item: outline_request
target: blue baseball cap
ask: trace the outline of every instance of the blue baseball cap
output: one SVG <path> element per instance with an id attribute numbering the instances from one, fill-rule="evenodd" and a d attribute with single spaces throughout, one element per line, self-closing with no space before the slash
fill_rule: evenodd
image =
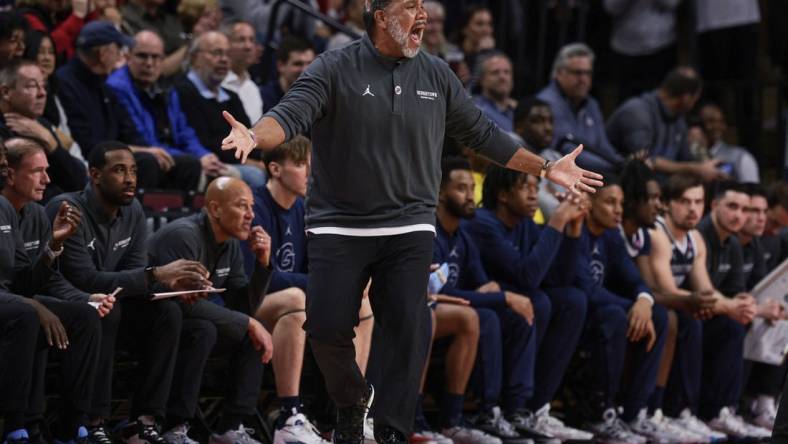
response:
<path id="1" fill-rule="evenodd" d="M 76 46 L 81 49 L 89 49 L 97 46 L 101 46 L 114 43 L 122 47 L 131 47 L 135 41 L 132 38 L 120 32 L 111 21 L 103 20 L 96 20 L 88 23 L 83 27 L 78 36 L 76 42 Z"/>

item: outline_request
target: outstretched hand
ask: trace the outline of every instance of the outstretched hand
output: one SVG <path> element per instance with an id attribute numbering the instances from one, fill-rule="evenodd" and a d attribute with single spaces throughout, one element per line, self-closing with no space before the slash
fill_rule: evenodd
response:
<path id="1" fill-rule="evenodd" d="M 239 122 L 227 111 L 223 111 L 222 115 L 231 127 L 230 133 L 222 142 L 221 150 L 235 150 L 235 158 L 241 160 L 241 163 L 245 163 L 248 156 L 256 146 L 249 129 L 243 124 Z"/>
<path id="2" fill-rule="evenodd" d="M 577 166 L 575 161 L 583 149 L 583 145 L 581 144 L 571 152 L 554 163 L 548 170 L 546 174 L 546 178 L 564 187 L 571 192 L 578 192 L 582 191 L 590 193 L 595 193 L 595 187 L 601 187 L 603 184 L 601 175 L 581 168 Z"/>

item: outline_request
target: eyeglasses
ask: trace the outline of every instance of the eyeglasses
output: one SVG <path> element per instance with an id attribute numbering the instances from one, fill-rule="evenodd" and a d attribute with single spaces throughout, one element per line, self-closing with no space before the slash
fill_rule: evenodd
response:
<path id="1" fill-rule="evenodd" d="M 563 68 L 564 71 L 574 76 L 578 77 L 582 76 L 593 77 L 593 70 L 571 69 L 567 68 Z"/>
<path id="2" fill-rule="evenodd" d="M 208 51 L 204 50 L 200 50 L 199 52 L 204 52 L 208 54 L 212 57 L 214 58 L 218 58 L 229 57 L 229 55 L 228 51 L 223 50 L 219 49 L 215 49 L 215 50 Z"/>
<path id="3" fill-rule="evenodd" d="M 148 53 L 140 52 L 136 52 L 132 54 L 135 58 L 136 58 L 142 61 L 145 61 L 150 60 L 154 62 L 160 62 L 165 57 L 161 54 Z"/>

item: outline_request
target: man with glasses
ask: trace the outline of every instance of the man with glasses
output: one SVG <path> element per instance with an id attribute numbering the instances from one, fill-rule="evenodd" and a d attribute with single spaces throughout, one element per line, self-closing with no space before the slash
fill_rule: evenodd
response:
<path id="1" fill-rule="evenodd" d="M 585 146 L 585 150 L 577 159 L 578 166 L 605 174 L 614 172 L 623 164 L 623 159 L 607 138 L 602 112 L 597 101 L 589 93 L 592 86 L 594 53 L 588 46 L 582 43 L 571 43 L 560 49 L 554 61 L 552 74 L 553 78 L 550 84 L 538 93 L 537 97 L 549 104 L 554 116 L 553 142 L 552 147 L 565 155 L 581 143 Z"/>
<path id="2" fill-rule="evenodd" d="M 201 35 L 194 40 L 189 50 L 190 68 L 186 76 L 175 85 L 189 126 L 194 128 L 201 144 L 209 150 L 217 154 L 219 159 L 227 164 L 221 174 L 239 177 L 253 188 L 265 185 L 266 177 L 261 165 L 241 165 L 231 153 L 221 151 L 221 143 L 227 132 L 227 124 L 221 119 L 215 119 L 223 111 L 229 112 L 246 125 L 251 124 L 242 102 L 237 94 L 221 86 L 230 71 L 230 44 L 227 36 L 219 32 L 211 31 Z"/>
<path id="3" fill-rule="evenodd" d="M 195 132 L 187 123 L 177 94 L 174 89 L 167 89 L 160 84 L 162 62 L 164 58 L 164 46 L 161 37 L 153 31 L 141 31 L 135 35 L 133 45 L 127 57 L 127 65 L 111 74 L 106 83 L 115 93 L 148 145 L 163 147 L 165 162 L 173 160 L 175 173 L 169 176 L 170 180 L 164 185 L 174 188 L 181 188 L 184 184 L 178 171 L 182 167 L 178 161 L 183 157 L 191 157 L 199 159 L 204 174 L 208 176 L 219 176 L 228 167 L 220 161 L 217 156 L 202 145 Z"/>
<path id="4" fill-rule="evenodd" d="M 162 145 L 149 143 L 129 116 L 113 90 L 104 82 L 109 74 L 113 72 L 121 56 L 121 48 L 133 46 L 132 39 L 120 33 L 111 22 L 100 20 L 85 25 L 78 36 L 76 56 L 56 72 L 58 87 L 57 93 L 66 115 L 71 135 L 81 148 L 83 157 L 87 159 L 96 145 L 106 140 L 117 140 L 129 145 L 134 155 L 138 170 L 138 184 L 140 188 L 159 188 L 164 180 L 177 182 L 183 189 L 196 189 L 200 176 L 199 161 L 188 156 L 173 157 Z"/>

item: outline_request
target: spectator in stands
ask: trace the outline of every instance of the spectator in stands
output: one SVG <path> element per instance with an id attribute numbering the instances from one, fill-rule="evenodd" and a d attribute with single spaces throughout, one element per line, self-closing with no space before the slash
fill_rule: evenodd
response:
<path id="1" fill-rule="evenodd" d="M 0 297 L 0 336 L 3 340 L 0 344 L 0 349 L 5 357 L 12 357 L 2 361 L 3 376 L 0 380 L 0 409 L 4 422 L 4 429 L 0 435 L 8 444 L 22 444 L 30 442 L 30 437 L 26 428 L 26 413 L 28 398 L 33 382 L 33 367 L 36 354 L 40 322 L 36 309 L 29 303 L 36 289 L 36 285 L 30 286 L 24 285 L 12 286 L 13 273 L 18 271 L 19 284 L 23 279 L 27 280 L 26 284 L 44 283 L 52 269 L 44 265 L 53 261 L 50 255 L 41 255 L 35 266 L 31 266 L 18 231 L 11 228 L 17 226 L 17 219 L 15 210 L 5 198 L 0 197 L 0 224 L 7 227 L 0 237 Z M 4 188 L 8 169 L 5 153 L 5 146 L 0 139 L 0 189 Z M 51 254 L 52 246 L 59 248 L 56 243 L 47 245 Z M 51 336 L 43 340 L 49 342 Z"/>
<path id="2" fill-rule="evenodd" d="M 170 443 L 197 444 L 188 435 L 188 421 L 194 419 L 204 370 L 209 354 L 227 358 L 229 375 L 222 418 L 211 437 L 211 442 L 239 442 L 258 444 L 241 424 L 244 419 L 254 414 L 262 381 L 264 363 L 268 363 L 275 351 L 270 334 L 253 315 L 254 306 L 263 301 L 269 279 L 270 238 L 260 226 L 251 227 L 253 198 L 249 187 L 238 178 L 220 177 L 209 184 L 205 197 L 205 207 L 200 213 L 170 222 L 148 239 L 149 262 L 153 267 L 181 259 L 199 261 L 210 273 L 208 287 L 226 289 L 225 293 L 210 295 L 182 296 L 178 305 L 183 313 L 184 323 L 191 326 L 183 333 L 167 413 L 167 425 L 164 439 Z M 255 269 L 249 280 L 244 273 L 240 241 L 247 241 L 256 258 Z"/>
<path id="3" fill-rule="evenodd" d="M 701 386 L 700 416 L 711 419 L 711 426 L 731 436 L 742 437 L 769 438 L 770 431 L 744 422 L 739 418 L 730 419 L 739 403 L 744 382 L 743 345 L 746 327 L 755 316 L 774 318 L 767 307 L 757 307 L 754 298 L 748 293 L 743 266 L 743 257 L 741 245 L 736 235 L 746 223 L 746 211 L 750 203 L 750 198 L 739 184 L 728 182 L 719 184 L 711 203 L 711 212 L 698 225 L 698 230 L 703 236 L 708 252 L 706 263 L 711 283 L 730 305 L 739 308 L 731 317 L 717 316 L 705 322 L 703 328 L 703 343 L 715 348 L 726 342 L 734 344 L 730 353 L 704 352 L 704 377 Z"/>
<path id="4" fill-rule="evenodd" d="M 0 68 L 5 66 L 15 59 L 19 58 L 23 55 L 25 48 L 25 39 L 26 23 L 23 17 L 17 13 L 12 11 L 0 12 Z"/>
<path id="5" fill-rule="evenodd" d="M 749 151 L 745 148 L 727 144 L 724 139 L 727 128 L 725 116 L 719 105 L 709 102 L 700 107 L 699 113 L 705 135 L 708 142 L 708 150 L 711 157 L 721 162 L 720 168 L 735 180 L 741 183 L 750 182 L 760 182 L 758 163 Z"/>
<path id="6" fill-rule="evenodd" d="M 315 58 L 315 53 L 313 45 L 306 40 L 293 36 L 289 36 L 284 39 L 277 50 L 276 57 L 276 64 L 278 76 L 268 81 L 261 89 L 264 111 L 266 112 L 275 106 L 289 90 L 292 85 L 312 62 Z"/>
<path id="7" fill-rule="evenodd" d="M 701 93 L 702 82 L 695 71 L 688 67 L 676 67 L 663 80 L 658 89 L 629 99 L 617 108 L 608 120 L 607 131 L 611 141 L 621 152 L 628 155 L 646 151 L 649 156 L 647 162 L 654 170 L 665 175 L 680 172 L 686 172 L 699 175 L 708 182 L 724 178 L 725 174 L 718 169 L 719 160 L 696 161 L 689 149 L 687 138 L 687 125 L 684 117 L 695 105 Z"/>
<path id="8" fill-rule="evenodd" d="M 364 16 L 365 6 L 365 0 L 345 0 L 344 13 L 346 20 L 344 24 L 359 35 L 363 35 L 365 32 Z M 351 37 L 341 32 L 337 32 L 329 39 L 326 50 L 339 49 L 349 44 L 355 40 Z"/>
<path id="9" fill-rule="evenodd" d="M 472 4 L 463 10 L 463 18 L 461 26 L 457 35 L 457 44 L 464 55 L 464 60 L 470 68 L 476 71 L 477 63 L 477 56 L 484 51 L 494 49 L 496 46 L 494 35 L 494 24 L 492 14 L 489 8 L 482 4 Z"/>
<path id="10" fill-rule="evenodd" d="M 304 198 L 306 194 L 310 163 L 310 141 L 301 135 L 291 140 L 264 154 L 264 161 L 268 168 L 268 180 L 265 186 L 254 189 L 254 216 L 253 225 L 262 227 L 271 237 L 271 264 L 272 274 L 269 293 L 254 315 L 272 330 L 276 350 L 273 359 L 277 388 L 281 409 L 274 432 L 275 442 L 290 442 L 321 443 L 322 439 L 317 434 L 305 416 L 299 393 L 305 336 L 302 326 L 305 320 L 306 293 L 307 287 L 306 234 L 304 226 Z M 359 314 L 359 325 L 356 330 L 357 363 L 364 373 L 371 342 L 373 319 L 368 299 L 364 299 Z M 257 260 L 246 247 L 244 251 L 247 274 L 251 276 Z"/>
<path id="11" fill-rule="evenodd" d="M 589 314 L 582 347 L 589 351 L 591 379 L 586 404 L 592 431 L 601 439 L 616 442 L 643 443 L 647 441 L 664 442 L 676 442 L 677 438 L 666 426 L 652 421 L 647 412 L 647 403 L 654 389 L 667 331 L 667 312 L 661 305 L 656 304 L 651 291 L 641 277 L 637 267 L 628 254 L 619 231 L 623 213 L 623 190 L 614 177 L 606 177 L 604 187 L 591 197 L 591 205 L 580 241 L 577 263 L 577 284 L 589 297 Z M 630 363 L 631 378 L 625 386 L 622 381 L 625 355 Z M 615 407 L 619 396 L 623 409 L 620 416 Z"/>
<path id="12" fill-rule="evenodd" d="M 229 40 L 223 33 L 210 31 L 199 36 L 192 42 L 189 53 L 191 67 L 187 75 L 176 83 L 176 88 L 188 125 L 195 130 L 200 143 L 218 156 L 219 160 L 228 165 L 232 165 L 232 170 L 237 171 L 234 175 L 238 176 L 253 188 L 265 185 L 265 175 L 259 162 L 248 165 L 240 165 L 231 153 L 220 151 L 221 143 L 226 131 L 226 123 L 216 118 L 225 110 L 239 116 L 242 122 L 251 123 L 245 113 L 243 104 L 237 94 L 221 86 L 229 71 Z"/>
<path id="13" fill-rule="evenodd" d="M 193 38 L 200 35 L 206 31 L 218 31 L 222 20 L 222 14 L 218 0 L 183 0 L 178 3 L 177 13 L 183 27 L 183 31 Z"/>
<path id="14" fill-rule="evenodd" d="M 88 431 L 90 442 L 109 444 L 111 439 L 103 421 L 109 417 L 116 342 L 119 337 L 132 338 L 132 342 L 141 353 L 134 392 L 134 401 L 129 412 L 129 425 L 119 432 L 124 442 L 146 441 L 150 444 L 166 444 L 155 424 L 156 418 L 163 418 L 172 380 L 182 322 L 181 311 L 173 301 L 150 301 L 146 298 L 156 282 L 180 291 L 204 288 L 208 272 L 199 262 L 179 260 L 157 267 L 149 267 L 147 261 L 147 226 L 142 206 L 135 198 L 137 166 L 130 147 L 118 142 L 103 142 L 94 148 L 89 158 L 90 183 L 82 192 L 63 194 L 50 201 L 46 209 L 52 221 L 64 201 L 82 212 L 82 222 L 75 234 L 65 241 L 59 263 L 60 270 L 74 287 L 88 293 L 111 293 L 120 287 L 122 292 L 112 311 L 101 320 L 102 328 L 101 349 L 90 409 Z"/>
<path id="15" fill-rule="evenodd" d="M 520 102 L 514 114 L 514 128 L 516 133 L 530 150 L 546 158 L 554 161 L 560 158 L 561 154 L 554 150 L 549 149 L 552 143 L 554 122 L 552 111 L 548 103 L 535 97 L 530 97 Z M 565 190 L 549 181 L 540 181 L 539 188 L 539 209 L 534 219 L 537 224 L 544 224 L 545 219 L 549 219 L 560 203 L 560 197 Z"/>
<path id="16" fill-rule="evenodd" d="M 532 361 L 519 363 L 527 366 L 517 370 L 513 360 L 503 372 L 510 377 L 527 378 L 527 372 L 533 375 L 531 380 L 521 380 L 517 387 L 532 388 L 532 394 L 508 390 L 503 393 L 504 417 L 526 436 L 534 436 L 538 438 L 582 436 L 590 440 L 590 434 L 565 427 L 549 414 L 549 403 L 555 396 L 581 333 L 586 313 L 586 296 L 572 286 L 573 262 L 577 252 L 577 239 L 586 209 L 574 199 L 566 199 L 543 229 L 538 228 L 532 218 L 537 209 L 538 177 L 491 166 L 484 180 L 483 207 L 470 222 L 470 230 L 485 268 L 500 289 L 526 295 L 532 307 L 535 332 L 535 349 Z M 509 309 L 498 311 L 506 341 L 517 341 L 514 337 L 524 326 L 514 323 Z M 489 416 L 483 412 L 477 426 L 487 432 Z M 523 304 L 515 298 L 506 295 L 506 303 L 512 309 Z M 503 381 L 509 388 L 514 381 Z"/>
<path id="17" fill-rule="evenodd" d="M 32 441 L 44 440 L 41 435 L 45 412 L 45 373 L 50 348 L 60 351 L 62 380 L 60 385 L 61 401 L 58 422 L 54 435 L 61 443 L 88 436 L 83 420 L 89 406 L 100 342 L 100 316 L 106 315 L 113 307 L 114 297 L 103 294 L 89 294 L 75 289 L 57 270 L 53 270 L 49 278 L 41 284 L 36 297 L 25 300 L 38 311 L 41 323 L 40 340 L 33 368 L 33 380 L 27 407 L 27 429 Z M 48 164 L 44 147 L 31 139 L 12 138 L 6 141 L 8 165 L 7 183 L 2 189 L 2 194 L 14 208 L 18 219 L 18 228 L 25 252 L 30 259 L 45 255 L 49 241 L 62 243 L 64 233 L 53 230 L 43 207 L 38 204 L 49 181 L 46 171 Z M 72 226 L 69 231 L 73 233 L 82 218 L 78 210 L 63 203 L 67 220 Z"/>
<path id="18" fill-rule="evenodd" d="M 189 163 L 179 162 L 184 157 L 198 159 L 204 174 L 209 177 L 218 177 L 231 168 L 220 161 L 215 153 L 209 151 L 200 143 L 194 130 L 188 125 L 176 89 L 163 86 L 160 81 L 161 63 L 164 57 L 163 44 L 159 36 L 154 31 L 140 31 L 134 38 L 134 43 L 127 57 L 127 64 L 110 75 L 106 82 L 116 95 L 119 103 L 124 107 L 144 141 L 146 145 L 163 147 L 176 163 L 172 173 L 158 183 L 161 187 L 185 190 L 193 190 L 198 185 L 189 177 L 184 175 L 192 172 L 183 170 L 182 165 Z"/>
<path id="19" fill-rule="evenodd" d="M 427 0 L 422 4 L 428 15 L 427 25 L 424 32 L 423 43 L 424 50 L 432 54 L 445 60 L 464 85 L 468 85 L 471 79 L 471 72 L 469 66 L 465 60 L 465 56 L 458 46 L 454 44 L 447 39 L 444 26 L 446 17 L 446 10 L 444 5 L 438 0 Z M 479 192 L 481 189 L 481 185 L 479 185 Z"/>
<path id="20" fill-rule="evenodd" d="M 585 149 L 583 154 L 578 157 L 578 164 L 586 168 L 608 174 L 615 172 L 623 162 L 623 158 L 609 141 L 605 131 L 603 115 L 596 99 L 589 95 L 592 84 L 595 53 L 584 43 L 572 43 L 561 48 L 556 56 L 553 65 L 551 83 L 537 94 L 538 98 L 548 103 L 552 110 L 554 117 L 553 140 L 552 147 L 562 153 L 567 153 L 582 143 Z"/>
<path id="21" fill-rule="evenodd" d="M 248 69 L 257 62 L 257 41 L 254 28 L 246 21 L 235 21 L 223 28 L 224 34 L 228 37 L 230 44 L 229 48 L 230 70 L 222 83 L 222 87 L 236 93 L 240 98 L 247 116 L 252 123 L 257 122 L 263 115 L 263 103 L 259 87 L 252 81 Z"/>
<path id="22" fill-rule="evenodd" d="M 38 65 L 31 61 L 13 62 L 0 71 L 0 132 L 0 136 L 9 137 L 14 136 L 27 137 L 38 141 L 45 150 L 49 166 L 49 171 L 52 181 L 47 181 L 47 198 L 60 193 L 82 190 L 87 182 L 87 174 L 84 164 L 69 153 L 61 139 L 61 135 L 52 124 L 42 117 L 47 97 L 46 82 Z"/>
<path id="23" fill-rule="evenodd" d="M 22 58 L 35 62 L 39 67 L 46 83 L 47 95 L 43 117 L 58 128 L 60 128 L 60 113 L 56 101 L 57 97 L 54 89 L 53 74 L 55 70 L 57 62 L 53 40 L 49 34 L 37 31 L 32 31 L 27 33 L 25 43 L 25 51 Z"/>
<path id="24" fill-rule="evenodd" d="M 612 28 L 610 36 L 610 46 L 614 53 L 615 78 L 618 85 L 618 96 L 620 101 L 656 87 L 670 68 L 676 64 L 677 54 L 676 40 L 678 35 L 676 10 L 681 0 L 669 0 L 657 3 L 647 0 L 605 0 L 604 5 L 605 10 L 612 17 Z"/>
<path id="25" fill-rule="evenodd" d="M 107 1 L 88 2 L 79 0 L 63 1 L 33 0 L 22 0 L 17 2 L 20 11 L 28 23 L 32 31 L 37 31 L 51 35 L 55 45 L 54 50 L 63 61 L 74 56 L 76 39 L 83 26 L 88 22 L 99 18 L 119 15 L 113 4 Z"/>
<path id="26" fill-rule="evenodd" d="M 162 76 L 167 77 L 179 73 L 182 65 L 187 56 L 188 42 L 184 37 L 184 32 L 180 21 L 177 16 L 167 11 L 162 0 L 129 0 L 122 8 L 123 23 L 122 27 L 124 32 L 129 35 L 133 35 L 143 30 L 153 30 L 163 39 L 165 56 L 161 61 L 161 70 Z"/>
<path id="27" fill-rule="evenodd" d="M 119 32 L 109 21 L 94 21 L 84 26 L 77 41 L 77 55 L 57 71 L 58 95 L 65 111 L 71 135 L 80 146 L 83 156 L 88 158 L 94 146 L 102 141 L 119 139 L 130 146 L 134 153 L 139 172 L 139 183 L 141 188 L 156 188 L 171 175 L 179 176 L 183 189 L 195 189 L 199 180 L 200 172 L 199 160 L 188 156 L 172 157 L 164 148 L 147 145 L 123 106 L 109 86 L 105 84 L 106 77 L 114 70 L 120 55 L 120 47 L 133 45 L 133 40 Z"/>
<path id="28" fill-rule="evenodd" d="M 479 84 L 481 88 L 481 94 L 474 97 L 474 101 L 487 117 L 504 131 L 512 133 L 514 129 L 513 125 L 514 113 L 517 103 L 511 96 L 513 85 L 513 74 L 511 61 L 505 54 L 498 52 L 483 55 L 479 60 L 480 70 Z"/>

